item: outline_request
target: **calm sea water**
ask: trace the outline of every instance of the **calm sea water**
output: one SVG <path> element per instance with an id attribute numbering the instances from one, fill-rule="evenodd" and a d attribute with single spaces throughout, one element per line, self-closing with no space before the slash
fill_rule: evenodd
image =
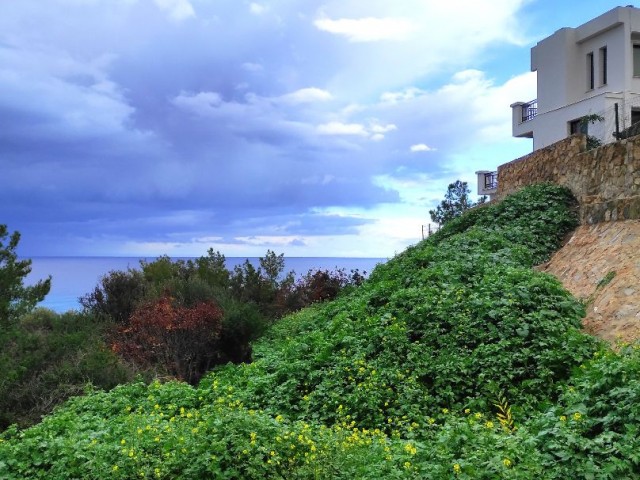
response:
<path id="1" fill-rule="evenodd" d="M 92 291 L 102 276 L 113 270 L 125 270 L 139 267 L 140 258 L 128 257 L 33 257 L 32 262 L 32 271 L 25 283 L 31 284 L 50 275 L 52 276 L 52 287 L 44 302 L 38 305 L 60 312 L 76 309 L 80 309 L 78 298 Z M 299 276 L 305 274 L 311 269 L 336 269 L 343 268 L 347 270 L 356 269 L 370 273 L 377 263 L 384 263 L 387 259 L 377 258 L 367 258 L 285 257 L 285 272 L 293 270 Z M 244 262 L 246 258 L 232 257 L 226 259 L 226 267 L 230 270 Z M 259 266 L 259 258 L 248 258 L 255 266 Z M 144 258 L 148 261 L 152 261 L 156 258 Z"/>

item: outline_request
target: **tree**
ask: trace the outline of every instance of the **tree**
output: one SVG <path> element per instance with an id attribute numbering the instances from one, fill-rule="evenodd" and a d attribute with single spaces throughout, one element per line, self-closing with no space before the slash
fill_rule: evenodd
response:
<path id="1" fill-rule="evenodd" d="M 34 286 L 24 286 L 23 281 L 31 271 L 31 259 L 19 260 L 15 251 L 20 239 L 20 233 L 16 231 L 10 234 L 6 225 L 0 224 L 0 328 L 6 328 L 16 321 L 20 316 L 33 310 L 37 303 L 42 301 L 49 292 L 51 284 L 51 277 L 38 281 Z"/>
<path id="2" fill-rule="evenodd" d="M 429 213 L 432 221 L 441 225 L 461 215 L 463 212 L 477 205 L 469 199 L 470 190 L 466 182 L 456 180 L 456 182 L 449 184 L 445 198 L 435 210 L 430 210 Z"/>

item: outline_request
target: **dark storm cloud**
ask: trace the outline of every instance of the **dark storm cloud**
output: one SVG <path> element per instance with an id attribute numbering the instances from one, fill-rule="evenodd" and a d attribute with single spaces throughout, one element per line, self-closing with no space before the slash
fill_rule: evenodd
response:
<path id="1" fill-rule="evenodd" d="M 359 6 L 328 2 L 322 10 L 304 1 L 279 5 L 262 2 L 162 0 L 57 0 L 48 2 L 24 1 L 0 6 L 0 222 L 22 231 L 26 254 L 92 252 L 104 254 L 126 242 L 199 242 L 201 238 L 218 237 L 229 243 L 251 235 L 292 237 L 288 245 L 305 246 L 304 236 L 357 235 L 361 227 L 376 223 L 375 214 L 331 214 L 331 209 L 355 209 L 372 212 L 378 205 L 402 204 L 400 191 L 377 180 L 392 176 L 400 167 L 436 178 L 446 175 L 444 151 L 458 140 L 450 133 L 457 120 L 433 121 L 447 106 L 437 92 L 394 94 L 434 66 L 449 64 L 449 58 L 412 58 L 415 45 L 403 53 L 396 45 L 359 43 L 341 38 L 327 15 L 353 15 Z M 418 161 L 409 151 L 411 144 L 438 142 L 430 158 Z M 375 1 L 371 7 L 383 17 L 386 8 Z M 408 22 L 380 23 L 399 26 L 412 29 Z M 393 59 L 395 72 L 386 63 Z"/>

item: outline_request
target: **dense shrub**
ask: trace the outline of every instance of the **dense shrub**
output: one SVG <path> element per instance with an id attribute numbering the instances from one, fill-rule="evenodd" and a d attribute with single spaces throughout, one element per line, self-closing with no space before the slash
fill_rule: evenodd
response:
<path id="1" fill-rule="evenodd" d="M 144 276 L 137 270 L 130 269 L 126 271 L 112 271 L 102 277 L 98 286 L 92 291 L 79 299 L 80 303 L 86 312 L 94 315 L 106 317 L 119 324 L 126 324 L 136 307 L 145 297 L 149 288 L 145 281 Z"/>
<path id="2" fill-rule="evenodd" d="M 12 423 L 23 425 L 33 424 L 70 396 L 81 394 L 88 384 L 107 390 L 133 378 L 132 370 L 108 349 L 100 337 L 105 325 L 94 317 L 74 312 L 58 314 L 46 309 L 36 309 L 33 313 L 23 316 L 17 325 L 0 335 L 0 430 Z"/>
<path id="3" fill-rule="evenodd" d="M 213 365 L 217 363 L 220 355 L 217 348 L 222 328 L 222 310 L 211 302 L 202 302 L 189 307 L 176 306 L 171 298 L 163 297 L 151 303 L 141 305 L 132 315 L 127 325 L 118 329 L 112 345 L 113 350 L 133 362 L 146 367 L 159 367 L 172 376 L 193 384 Z"/>
<path id="4" fill-rule="evenodd" d="M 295 282 L 291 289 L 285 293 L 284 298 L 287 313 L 293 312 L 315 303 L 335 299 L 339 295 L 363 284 L 365 280 L 366 272 L 362 273 L 358 270 L 353 270 L 348 274 L 345 269 L 327 270 L 329 269 L 312 269 Z"/>
<path id="5" fill-rule="evenodd" d="M 194 260 L 173 260 L 165 254 L 150 262 L 140 261 L 140 270 L 113 271 L 102 277 L 98 286 L 80 300 L 86 312 L 113 320 L 122 335 L 135 315 L 139 325 L 141 318 L 149 318 L 149 328 L 157 328 L 150 316 L 167 295 L 171 297 L 171 303 L 177 310 L 171 315 L 179 315 L 204 303 L 214 303 L 223 309 L 222 330 L 216 334 L 216 353 L 209 356 L 198 368 L 198 374 L 176 373 L 176 369 L 156 355 L 148 354 L 142 362 L 142 356 L 128 349 L 116 348 L 117 352 L 129 359 L 137 359 L 136 364 L 150 371 L 169 373 L 178 377 L 196 379 L 202 374 L 201 368 L 230 361 L 234 363 L 251 361 L 251 343 L 259 337 L 277 318 L 316 302 L 335 298 L 341 291 L 360 285 L 365 277 L 356 270 L 347 275 L 344 270 L 328 271 L 311 271 L 296 282 L 293 272 L 284 273 L 284 257 L 269 250 L 256 267 L 248 260 L 229 271 L 225 267 L 225 256 L 209 248 L 207 255 Z M 185 352 L 174 352 L 177 357 L 183 356 Z"/>

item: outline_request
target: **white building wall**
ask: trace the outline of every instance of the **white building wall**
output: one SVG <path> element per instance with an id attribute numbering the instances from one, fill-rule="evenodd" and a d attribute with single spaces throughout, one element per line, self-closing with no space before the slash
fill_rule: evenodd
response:
<path id="1" fill-rule="evenodd" d="M 640 101 L 636 92 L 640 92 L 640 77 L 633 77 L 633 43 L 640 45 L 640 9 L 629 7 L 617 7 L 577 28 L 564 28 L 539 42 L 531 51 L 531 70 L 537 72 L 537 116 L 526 122 L 522 121 L 522 102 L 513 103 L 513 136 L 534 138 L 534 150 L 547 146 L 569 136 L 569 122 L 587 115 L 596 114 L 605 116 L 605 121 L 589 126 L 589 133 L 606 143 L 614 140 L 615 121 L 613 114 L 614 103 L 618 103 L 621 110 L 621 129 L 628 125 L 632 105 L 640 106 Z M 594 67 L 594 86 L 590 89 L 590 72 L 588 66 L 588 56 L 593 53 Z M 606 83 L 603 83 L 602 65 L 603 47 L 606 47 L 607 71 Z"/>

